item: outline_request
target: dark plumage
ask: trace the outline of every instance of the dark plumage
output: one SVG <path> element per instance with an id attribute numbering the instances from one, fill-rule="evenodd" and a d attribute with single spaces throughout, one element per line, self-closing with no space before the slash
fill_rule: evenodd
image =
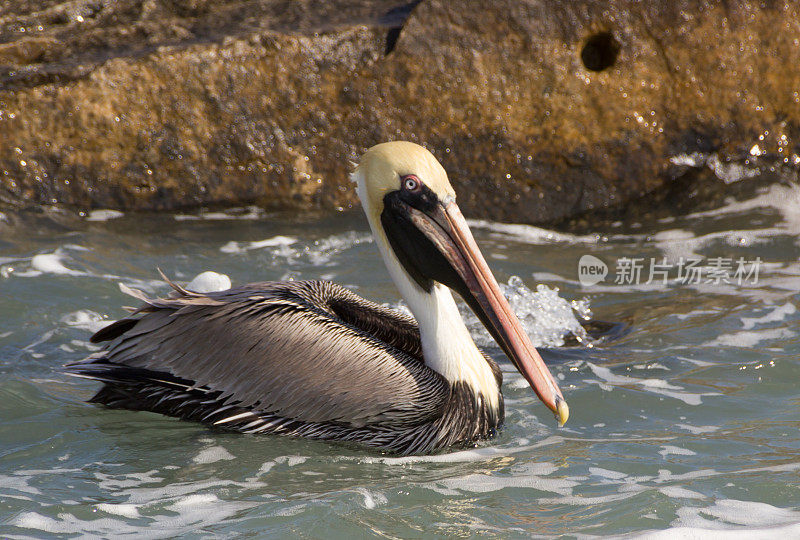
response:
<path id="1" fill-rule="evenodd" d="M 491 410 L 465 383 L 450 383 L 423 363 L 419 329 L 412 318 L 369 301 L 333 283 L 321 281 L 256 283 L 219 292 L 200 294 L 177 287 L 171 298 L 149 299 L 137 291 L 128 291 L 146 304 L 131 315 L 95 333 L 92 342 L 107 342 L 104 350 L 66 366 L 66 372 L 106 383 L 91 401 L 119 409 L 146 410 L 244 432 L 285 434 L 317 439 L 349 441 L 402 454 L 425 453 L 450 446 L 466 444 L 491 435 L 502 421 L 503 410 Z M 500 384 L 501 373 L 495 362 L 484 355 Z"/>

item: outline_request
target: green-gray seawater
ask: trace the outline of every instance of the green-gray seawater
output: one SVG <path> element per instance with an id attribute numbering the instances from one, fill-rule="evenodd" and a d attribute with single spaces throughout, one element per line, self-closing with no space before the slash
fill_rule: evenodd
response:
<path id="1" fill-rule="evenodd" d="M 560 383 L 572 411 L 568 424 L 561 429 L 495 345 L 489 348 L 505 371 L 506 423 L 499 436 L 476 447 L 427 457 L 394 457 L 328 443 L 229 433 L 148 413 L 108 410 L 85 403 L 99 384 L 64 376 L 58 367 L 92 352 L 91 331 L 124 314 L 120 306 L 137 304 L 118 290 L 119 281 L 152 295 L 168 292 L 155 268 L 184 283 L 206 269 L 226 273 L 235 284 L 271 279 L 322 278 L 334 280 L 371 299 L 396 305 L 399 300 L 360 214 L 312 217 L 254 212 L 155 216 L 93 214 L 100 221 L 68 220 L 68 225 L 31 217 L 0 235 L 0 536 L 16 538 L 57 536 L 218 537 L 238 536 L 327 538 L 469 536 L 480 534 L 512 538 L 539 535 L 711 534 L 781 537 L 800 536 L 800 309 L 800 187 L 775 184 L 749 200 L 733 202 L 721 209 L 646 225 L 626 224 L 592 235 L 568 235 L 526 226 L 472 223 L 476 238 L 501 284 L 518 275 L 506 289 Z M 588 307 L 593 319 L 623 323 L 626 329 L 596 343 L 558 345 Z M 666 286 L 657 277 L 647 285 L 650 257 L 660 263 L 665 256 L 669 265 L 696 257 L 706 271 L 699 283 L 677 283 L 675 267 Z M 600 285 L 582 286 L 578 280 L 578 260 L 588 253 L 608 263 L 610 275 Z M 617 262 L 623 257 L 644 259 L 640 283 L 614 283 Z M 759 261 L 759 274 L 738 282 L 733 275 L 736 259 Z M 710 274 L 715 258 L 733 261 L 728 283 Z M 489 343 L 486 332 L 475 326 L 478 343 Z"/>

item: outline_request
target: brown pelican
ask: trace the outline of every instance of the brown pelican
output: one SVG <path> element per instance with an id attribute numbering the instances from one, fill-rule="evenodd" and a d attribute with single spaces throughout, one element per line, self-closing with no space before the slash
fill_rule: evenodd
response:
<path id="1" fill-rule="evenodd" d="M 390 142 L 368 149 L 352 176 L 374 236 L 390 274 L 415 318 L 368 301 L 331 282 L 303 281 L 256 283 L 217 292 L 197 293 L 170 283 L 175 290 L 168 298 L 150 299 L 139 291 L 125 290 L 145 303 L 130 315 L 95 333 L 92 342 L 108 342 L 104 349 L 81 361 L 67 364 L 66 372 L 105 383 L 91 400 L 111 407 L 151 411 L 249 433 L 284 434 L 324 440 L 349 441 L 400 454 L 425 453 L 490 437 L 503 421 L 502 375 L 496 363 L 475 345 L 459 313 L 451 289 L 464 299 L 547 407 L 554 412 L 560 425 L 568 419 L 568 408 L 557 385 L 516 318 L 480 252 L 461 213 L 445 171 L 430 152 L 411 142 Z"/>

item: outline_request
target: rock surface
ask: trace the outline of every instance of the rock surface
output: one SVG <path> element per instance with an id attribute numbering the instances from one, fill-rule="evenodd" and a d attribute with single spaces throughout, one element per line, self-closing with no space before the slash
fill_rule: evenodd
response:
<path id="1" fill-rule="evenodd" d="M 45 0 L 5 0 L 0 17 L 0 203 L 10 208 L 53 203 L 78 208 L 160 209 L 250 203 L 277 208 L 347 208 L 357 203 L 348 179 L 349 162 L 374 143 L 404 138 L 426 144 L 446 166 L 466 215 L 509 221 L 550 224 L 616 209 L 647 206 L 651 201 L 684 200 L 698 193 L 716 200 L 728 193 L 723 175 L 684 174 L 690 168 L 734 158 L 797 168 L 800 156 L 800 4 L 796 2 L 669 2 L 504 0 L 479 9 L 469 0 L 379 1 L 267 1 L 77 0 L 69 3 Z"/>

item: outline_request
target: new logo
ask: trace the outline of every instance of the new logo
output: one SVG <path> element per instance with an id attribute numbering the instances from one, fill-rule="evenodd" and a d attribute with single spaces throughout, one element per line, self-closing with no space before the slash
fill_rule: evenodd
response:
<path id="1" fill-rule="evenodd" d="M 582 255 L 578 263 L 578 278 L 580 283 L 584 286 L 590 286 L 595 285 L 603 280 L 608 274 L 608 266 L 600 259 L 592 255 Z"/>

